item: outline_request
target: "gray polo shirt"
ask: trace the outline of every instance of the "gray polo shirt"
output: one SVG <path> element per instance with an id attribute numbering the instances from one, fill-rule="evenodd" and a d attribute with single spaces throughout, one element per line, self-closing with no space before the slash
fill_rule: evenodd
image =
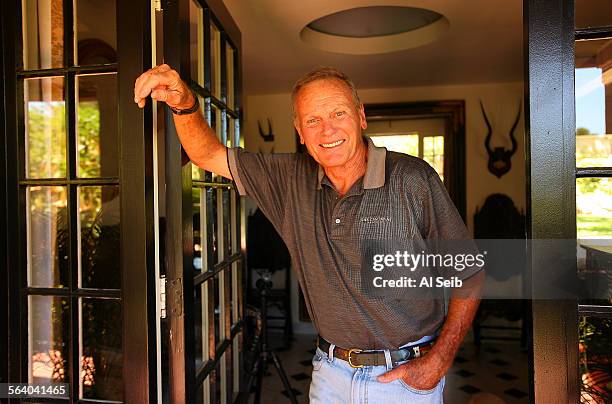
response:
<path id="1" fill-rule="evenodd" d="M 373 296 L 362 283 L 363 246 L 377 240 L 470 239 L 467 229 L 436 172 L 423 160 L 375 146 L 370 138 L 364 138 L 368 145 L 367 171 L 350 189 L 344 197 L 340 197 L 318 163 L 308 154 L 265 154 L 248 152 L 240 148 L 228 149 L 229 167 L 239 193 L 251 197 L 276 228 L 290 251 L 292 263 L 303 291 L 308 311 L 318 333 L 327 340 L 342 348 L 379 349 L 394 349 L 437 331 L 444 321 L 444 296 L 442 290 L 432 291 L 435 295 L 411 301 Z M 477 267 L 460 272 L 460 278 L 465 279 L 477 272 Z"/>

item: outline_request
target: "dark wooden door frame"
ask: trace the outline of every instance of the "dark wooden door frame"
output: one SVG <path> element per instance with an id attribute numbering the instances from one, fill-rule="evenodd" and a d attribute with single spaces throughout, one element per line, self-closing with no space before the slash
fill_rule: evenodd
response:
<path id="1" fill-rule="evenodd" d="M 17 49 L 21 44 L 21 39 L 17 34 L 18 23 L 14 15 L 15 11 L 14 2 L 4 1 L 0 3 L 2 23 L 3 46 L 2 50 L 4 61 L 4 97 L 6 101 L 4 105 L 4 139 L 6 166 L 5 198 L 6 230 L 13 237 L 7 237 L 6 258 L 6 274 L 8 318 L 7 323 L 8 352 L 7 357 L 8 361 L 7 380 L 13 382 L 22 380 L 22 366 L 20 354 L 20 341 L 23 331 L 21 326 L 20 315 L 22 309 L 20 296 L 21 278 L 18 253 L 20 243 L 24 242 L 25 238 L 18 230 L 19 226 L 16 213 L 19 208 L 18 198 L 19 160 L 17 141 L 17 115 L 19 108 L 16 104 L 17 83 L 16 76 L 18 62 L 17 57 Z M 15 268 L 18 270 L 8 271 L 8 268 Z M 9 160 L 13 164 L 8 164 Z"/>
<path id="2" fill-rule="evenodd" d="M 574 89 L 574 5 L 572 0 L 524 0 L 524 19 L 525 113 L 527 193 L 527 230 L 529 239 L 576 239 L 575 172 L 575 112 Z M 556 300 L 533 299 L 532 304 L 532 319 L 530 353 L 530 401 L 537 403 L 577 403 L 579 395 L 578 352 L 578 316 L 576 299 Z M 576 263 L 562 262 L 552 249 L 534 245 L 530 252 L 530 272 L 532 297 L 538 296 L 540 291 L 545 288 L 554 274 L 557 278 L 576 275 Z"/>
<path id="3" fill-rule="evenodd" d="M 426 118 L 443 118 L 445 122 L 444 163 L 445 185 L 462 218 L 466 221 L 466 161 L 465 154 L 466 150 L 465 141 L 465 100 L 445 100 L 443 101 L 427 101 L 396 103 L 370 104 L 365 105 L 366 118 L 371 119 L 400 119 L 404 117 L 411 119 L 419 117 Z"/>
<path id="4" fill-rule="evenodd" d="M 189 332 L 193 327 L 193 307 L 185 304 L 184 291 L 193 289 L 192 279 L 193 239 L 191 209 L 191 180 L 190 165 L 182 166 L 181 147 L 173 122 L 172 113 L 165 112 L 165 145 L 166 225 L 165 240 L 159 240 L 165 243 L 165 259 L 167 282 L 169 328 L 172 334 L 168 344 L 169 368 L 169 402 L 180 404 L 195 402 L 195 385 L 193 375 L 195 370 L 193 333 Z M 189 0 L 178 0 L 173 2 L 167 2 L 164 8 L 164 31 L 163 46 L 164 60 L 181 74 L 189 65 L 189 18 Z"/>
<path id="5" fill-rule="evenodd" d="M 154 254 L 152 194 L 153 178 L 151 160 L 152 140 L 150 124 L 151 120 L 151 109 L 139 110 L 133 102 L 133 82 L 150 60 L 150 2 L 143 0 L 117 1 L 118 88 L 120 152 L 121 232 L 120 247 L 121 253 L 122 289 L 118 296 L 122 299 L 123 315 L 122 332 L 124 399 L 126 403 L 157 403 L 155 373 L 149 370 L 157 368 L 154 349 L 154 329 L 149 325 L 154 324 L 155 304 Z M 19 137 L 22 132 L 23 106 L 17 98 L 20 90 L 18 76 L 22 43 L 20 32 L 21 1 L 14 0 L 0 2 L 2 23 L 2 106 L 3 117 L 1 172 L 6 181 L 0 191 L 2 213 L 1 223 L 7 222 L 2 227 L 0 254 L 2 259 L 2 298 L 8 300 L 3 309 L 8 311 L 8 319 L 1 317 L 3 332 L 2 339 L 3 373 L 6 365 L 6 379 L 12 382 L 24 382 L 27 367 L 23 363 L 25 356 L 22 349 L 28 330 L 24 320 L 25 300 L 21 296 L 26 286 L 23 270 L 24 251 L 27 240 L 22 228 L 18 213 L 26 208 L 20 199 L 19 180 L 24 168 Z M 71 373 L 80 368 L 80 359 L 74 354 Z M 53 69 L 45 74 L 65 74 L 66 69 Z M 66 41 L 66 54 L 70 54 L 71 41 Z M 70 13 L 66 17 L 69 23 L 73 21 Z M 67 11 L 72 10 L 71 6 L 64 2 Z M 79 386 L 70 386 L 73 394 Z M 77 402 L 79 397 L 73 397 L 71 402 Z M 71 38 L 67 29 L 65 38 Z"/>
<path id="6" fill-rule="evenodd" d="M 0 314 L 0 357 L 0 383 L 6 383 L 8 380 L 8 357 L 9 353 L 8 344 L 8 313 L 10 305 L 8 298 L 8 273 L 7 250 L 8 227 L 6 209 L 7 182 L 3 180 L 0 189 L 0 282 L 3 284 L 0 287 L 0 305 L 3 305 Z M 5 46 L 4 31 L 0 31 L 0 49 L 3 51 L 0 54 L 0 178 L 6 179 L 6 164 L 9 160 L 6 151 L 6 132 L 5 107 L 6 99 L 4 67 L 4 52 Z M 0 14 L 5 15 L 4 6 L 0 6 Z"/>
<path id="7" fill-rule="evenodd" d="M 123 345 L 124 391 L 126 403 L 158 403 L 156 370 L 158 366 L 156 352 L 156 301 L 155 254 L 153 194 L 154 177 L 153 162 L 152 109 L 150 103 L 143 109 L 139 109 L 133 101 L 134 79 L 151 66 L 151 3 L 145 0 L 117 1 L 118 92 L 119 114 L 121 197 L 121 253 L 123 312 Z"/>

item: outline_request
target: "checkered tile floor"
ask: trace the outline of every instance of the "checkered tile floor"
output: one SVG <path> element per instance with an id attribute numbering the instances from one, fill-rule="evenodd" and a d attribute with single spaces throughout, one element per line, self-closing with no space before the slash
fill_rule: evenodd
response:
<path id="1" fill-rule="evenodd" d="M 445 389 L 445 403 L 450 404 L 491 403 L 501 404 L 528 403 L 527 354 L 521 351 L 518 342 L 512 341 L 506 342 L 485 340 L 479 353 L 472 344 L 473 338 L 468 335 L 456 358 L 453 366 L 447 375 Z M 273 333 L 270 337 L 271 345 L 275 347 L 299 403 L 307 403 L 311 372 L 311 359 L 314 352 L 315 335 L 296 335 L 290 349 L 278 349 L 279 345 L 274 343 L 277 339 Z M 262 387 L 262 403 L 278 404 L 289 401 L 275 368 L 270 364 Z M 252 396 L 249 402 L 253 402 Z"/>

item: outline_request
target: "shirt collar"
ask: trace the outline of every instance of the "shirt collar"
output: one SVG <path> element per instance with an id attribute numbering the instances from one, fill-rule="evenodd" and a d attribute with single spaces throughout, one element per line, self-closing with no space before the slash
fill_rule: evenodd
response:
<path id="1" fill-rule="evenodd" d="M 382 187 L 385 183 L 385 171 L 386 149 L 387 148 L 375 146 L 370 137 L 364 136 L 366 140 L 368 148 L 368 154 L 366 170 L 363 180 L 363 189 L 372 189 Z M 318 184 L 317 189 L 322 189 L 321 184 L 325 183 L 331 186 L 331 184 L 325 174 L 324 170 L 320 164 L 318 167 Z"/>

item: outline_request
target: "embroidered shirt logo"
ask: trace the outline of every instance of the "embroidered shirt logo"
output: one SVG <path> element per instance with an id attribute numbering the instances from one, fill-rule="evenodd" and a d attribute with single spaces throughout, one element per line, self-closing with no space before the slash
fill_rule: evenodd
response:
<path id="1" fill-rule="evenodd" d="M 367 216 L 369 217 L 364 217 L 360 218 L 360 221 L 366 223 L 388 222 L 390 223 L 391 222 L 391 218 L 389 217 Z"/>

